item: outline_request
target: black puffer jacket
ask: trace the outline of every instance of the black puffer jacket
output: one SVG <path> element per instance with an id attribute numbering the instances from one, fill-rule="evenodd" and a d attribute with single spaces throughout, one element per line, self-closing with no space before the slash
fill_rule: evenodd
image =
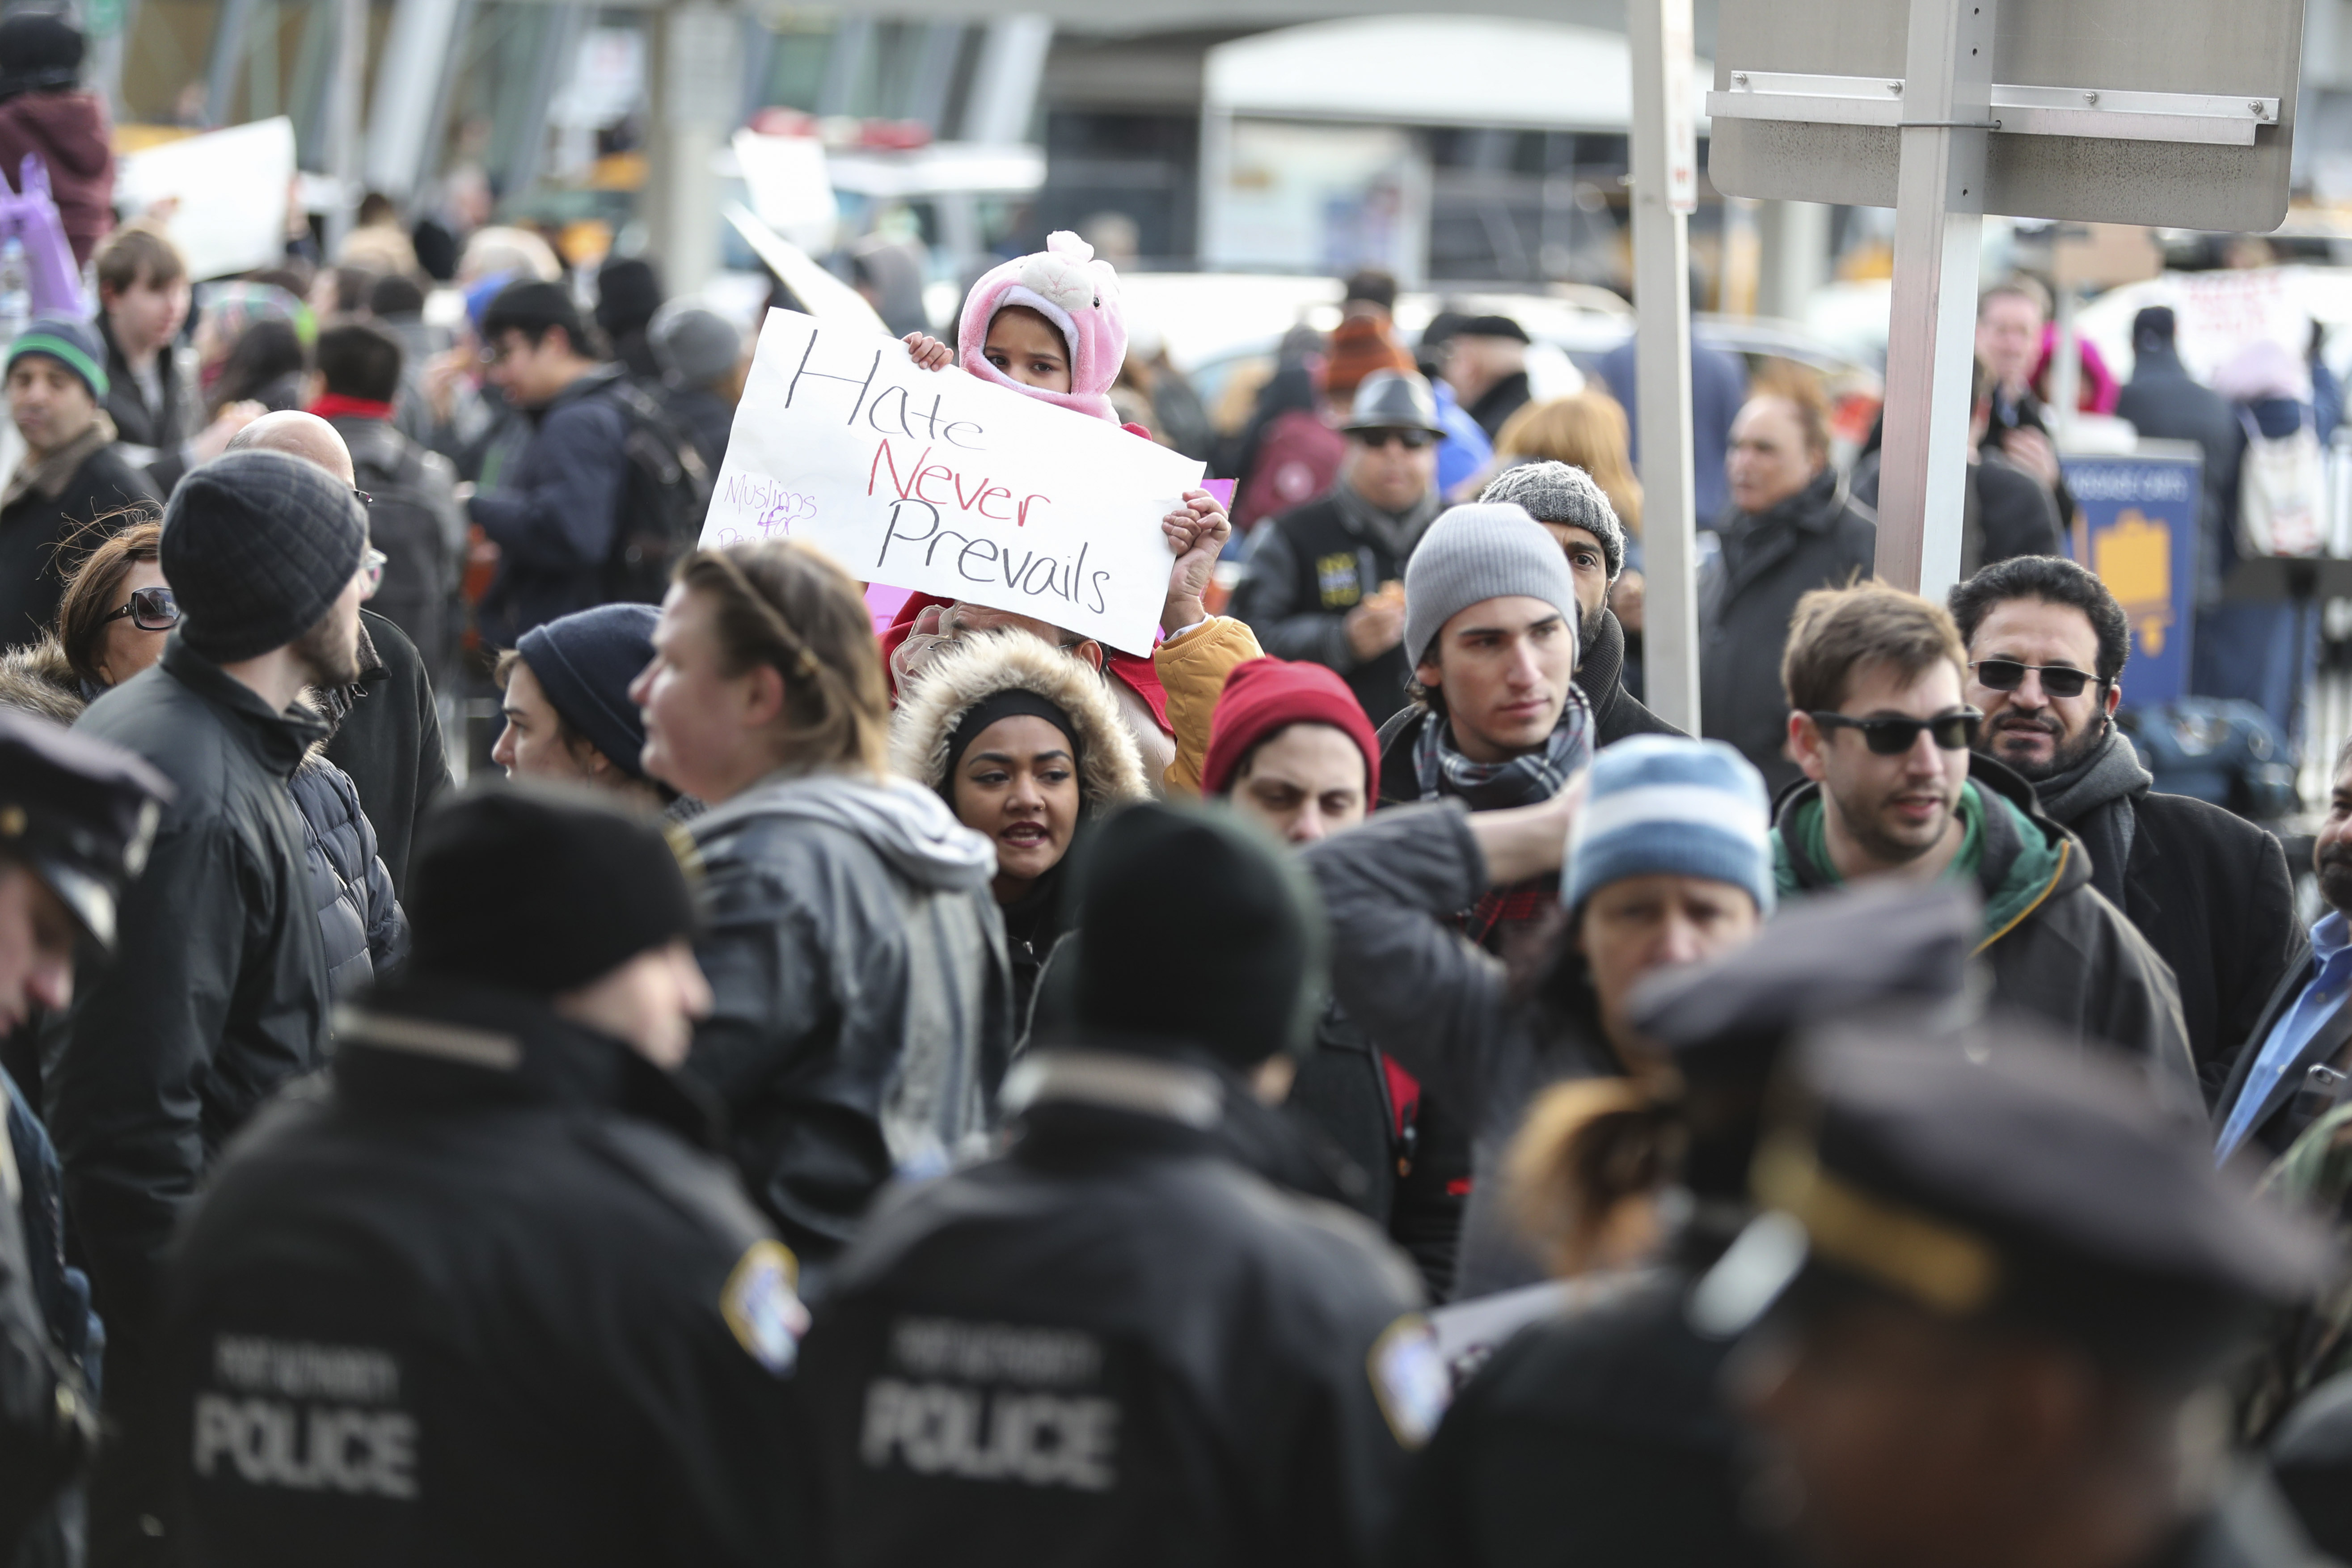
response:
<path id="1" fill-rule="evenodd" d="M 117 952 L 102 973 L 85 975 L 63 1048 L 44 1077 L 50 1123 L 65 1167 L 67 1205 L 108 1331 L 105 1396 L 110 1412 L 135 1411 L 152 1390 L 152 1333 L 162 1256 L 173 1229 L 225 1143 L 274 1089 L 324 1061 L 331 993 L 300 819 L 286 785 L 307 751 L 324 737 L 325 724 L 300 704 L 279 713 L 172 633 L 159 664 L 95 700 L 76 728 L 139 753 L 177 786 L 143 872 L 121 900 Z M 94 1496 L 92 1521 L 135 1533 L 137 1513 L 156 1509 L 154 1497 Z M 152 1479 L 119 1473 L 116 1482 L 142 1491 Z"/>
<path id="2" fill-rule="evenodd" d="M 1783 755 L 1788 707 L 1780 678 L 1780 663 L 1794 608 L 1804 593 L 1871 575 L 1874 568 L 1875 515 L 1852 500 L 1833 468 L 1826 468 L 1803 490 L 1759 514 L 1733 513 L 1715 530 L 1718 548 L 1704 553 L 1698 588 L 1702 735 L 1732 744 L 1760 771 L 1774 792 L 1797 781 L 1801 772 Z"/>
<path id="3" fill-rule="evenodd" d="M 988 841 L 959 826 L 936 795 L 915 785 L 827 774 L 770 778 L 689 823 L 704 867 L 698 894 L 704 925 L 695 951 L 715 994 L 713 1011 L 698 1028 L 687 1068 L 728 1106 L 732 1152 L 751 1191 L 805 1263 L 827 1260 L 848 1240 L 876 1191 L 898 1173 L 933 1174 L 983 1149 L 1015 1029 L 1003 928 L 990 889 L 995 858 Z"/>
<path id="4" fill-rule="evenodd" d="M 840 1264 L 805 1347 L 801 1382 L 824 1467 L 835 1563 L 850 1568 L 922 1563 L 1051 1565 L 1141 1563 L 1343 1568 L 1377 1560 L 1408 1458 L 1430 1411 L 1402 1370 L 1425 1368 L 1412 1275 L 1355 1214 L 1281 1193 L 1227 1159 L 1217 1144 L 1218 1079 L 1212 1072 L 1145 1058 L 1055 1051 L 1024 1062 L 1037 1089 L 1009 1152 L 887 1201 Z M 1127 1092 L 1097 1096 L 1062 1072 L 1091 1063 Z"/>
<path id="5" fill-rule="evenodd" d="M 406 955 L 408 928 L 352 781 L 340 768 L 314 752 L 296 773 L 289 786 L 304 820 L 306 847 L 331 988 L 338 999 L 348 999 L 373 980 L 390 977 Z"/>
<path id="6" fill-rule="evenodd" d="M 1331 984 L 1338 1000 L 1380 1047 L 1420 1080 L 1471 1130 L 1471 1185 L 1454 1282 L 1455 1298 L 1475 1297 L 1538 1281 L 1545 1271 L 1510 1229 L 1502 1206 L 1501 1169 L 1504 1156 L 1531 1100 L 1552 1082 L 1615 1071 L 1587 1002 L 1558 1013 L 1509 1001 L 1503 961 L 1471 943 L 1447 920 L 1489 889 L 1484 858 L 1459 802 L 1384 808 L 1361 826 L 1309 847 L 1301 858 L 1321 890 L 1333 931 Z"/>

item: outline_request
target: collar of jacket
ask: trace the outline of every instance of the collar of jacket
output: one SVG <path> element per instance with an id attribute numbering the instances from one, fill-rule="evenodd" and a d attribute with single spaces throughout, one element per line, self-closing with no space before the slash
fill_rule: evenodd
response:
<path id="1" fill-rule="evenodd" d="M 1749 536 L 1778 522 L 1811 532 L 1823 532 L 1845 507 L 1850 498 L 1845 479 L 1832 463 L 1812 478 L 1803 489 L 1759 512 L 1740 514 L 1746 526 L 1742 533 Z"/>
<path id="2" fill-rule="evenodd" d="M 334 1016 L 338 1051 L 333 1069 L 338 1092 L 355 1105 L 425 1109 L 492 1103 L 578 1106 L 614 1110 L 663 1125 L 700 1148 L 719 1147 L 719 1112 L 689 1082 L 660 1068 L 622 1040 L 562 1019 L 540 997 L 510 989 L 445 978 L 417 977 L 375 992 L 365 1008 L 340 1007 Z"/>
<path id="3" fill-rule="evenodd" d="M 1980 753 L 1970 753 L 1969 779 L 1982 805 L 1982 845 L 1978 868 L 1977 890 L 1984 907 L 1980 952 L 2013 931 L 2050 899 L 2088 881 L 2086 859 L 2072 835 L 2042 813 L 2030 784 L 2003 764 Z M 1808 854 L 1796 816 L 1822 798 L 1822 785 L 1807 779 L 1789 787 L 1776 803 L 1773 837 L 1777 879 L 1784 894 L 1799 895 L 1835 886 L 1837 879 Z"/>
<path id="4" fill-rule="evenodd" d="M 1622 681 L 1624 655 L 1624 637 L 1622 626 L 1612 610 L 1603 605 L 1599 627 L 1587 647 L 1581 647 L 1573 682 L 1583 689 L 1591 706 L 1596 731 L 1606 723 L 1620 699 L 1625 695 Z"/>
<path id="5" fill-rule="evenodd" d="M 1422 724 L 1431 719 L 1433 711 L 1416 702 L 1409 702 L 1383 722 L 1376 735 L 1376 745 L 1380 751 L 1381 787 L 1380 805 L 1415 804 L 1419 799 L 1412 758 Z"/>
<path id="6" fill-rule="evenodd" d="M 1215 1126 L 1222 1116 L 1223 1088 L 1219 1075 L 1208 1068 L 1159 1055 L 1073 1047 L 1047 1047 L 1026 1054 L 1007 1074 L 1000 1094 L 1000 1107 L 1006 1116 L 1018 1116 L 1039 1105 L 1058 1102 L 1093 1106 L 1205 1130 Z"/>
<path id="7" fill-rule="evenodd" d="M 599 393 L 621 379 L 626 374 L 624 366 L 609 363 L 597 365 L 569 383 L 530 416 L 535 424 L 542 422 L 554 412 L 580 402 Z"/>
<path id="8" fill-rule="evenodd" d="M 164 672 L 221 712 L 232 730 L 247 738 L 262 764 L 279 778 L 290 778 L 310 747 L 330 733 L 326 721 L 299 700 L 282 712 L 271 711 L 258 694 L 228 674 L 221 666 L 189 648 L 176 627 L 168 637 L 161 660 Z"/>
<path id="9" fill-rule="evenodd" d="M 35 461 L 28 450 L 22 456 L 0 494 L 0 508 L 10 507 L 34 491 L 54 500 L 91 458 L 116 439 L 117 429 L 102 406 L 97 412 L 90 426 L 72 441 Z"/>

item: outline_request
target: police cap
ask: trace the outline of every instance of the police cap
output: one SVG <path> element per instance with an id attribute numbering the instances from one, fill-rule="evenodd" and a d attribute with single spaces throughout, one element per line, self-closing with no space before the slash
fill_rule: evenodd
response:
<path id="1" fill-rule="evenodd" d="M 2123 1371 L 2189 1382 L 2213 1373 L 2273 1307 L 2305 1296 L 2322 1280 L 2326 1244 L 2313 1229 L 2253 1200 L 2122 1063 L 2096 1057 L 2031 1023 L 2005 1020 L 1948 1041 L 1840 1026 L 1801 1046 L 1789 1094 L 1768 1125 L 1751 1180 L 1760 1214 L 1702 1283 L 1693 1300 L 1693 1320 L 1706 1331 L 1737 1331 L 1795 1284 L 1799 1294 L 1872 1291 L 1957 1321 L 2038 1330 Z"/>
<path id="2" fill-rule="evenodd" d="M 0 711 L 0 857 L 22 859 L 49 887 L 95 941 L 110 949 L 115 938 L 117 900 L 124 886 L 143 868 L 163 808 L 174 795 L 172 784 L 141 758 L 117 746 L 20 712 Z"/>

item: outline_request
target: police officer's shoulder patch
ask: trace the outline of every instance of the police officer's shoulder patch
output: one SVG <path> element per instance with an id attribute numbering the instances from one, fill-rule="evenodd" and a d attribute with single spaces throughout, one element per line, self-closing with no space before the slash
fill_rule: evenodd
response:
<path id="1" fill-rule="evenodd" d="M 1368 1358 L 1370 1379 L 1376 1399 L 1397 1441 L 1407 1449 L 1417 1449 L 1430 1438 L 1451 1399 L 1451 1384 L 1440 1350 L 1436 1331 L 1423 1314 L 1408 1313 L 1392 1321 L 1376 1340 Z"/>
<path id="2" fill-rule="evenodd" d="M 736 1263 L 721 1292 L 720 1311 L 741 1347 L 768 1372 L 780 1376 L 790 1372 L 795 1363 L 799 1341 L 809 1326 L 810 1316 L 797 1294 L 798 1260 L 789 1249 L 775 1240 L 764 1238 L 751 1243 Z"/>

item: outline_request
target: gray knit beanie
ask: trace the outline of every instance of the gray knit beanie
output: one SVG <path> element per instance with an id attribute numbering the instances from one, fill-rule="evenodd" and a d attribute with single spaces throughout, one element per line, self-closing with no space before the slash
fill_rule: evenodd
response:
<path id="1" fill-rule="evenodd" d="M 741 335 L 731 322 L 712 310 L 675 300 L 656 311 L 648 329 L 648 340 L 657 364 L 679 383 L 690 386 L 706 384 L 732 371 L 741 353 Z"/>
<path id="2" fill-rule="evenodd" d="M 238 663 L 290 644 L 319 622 L 359 571 L 369 538 L 367 518 L 352 489 L 310 462 L 277 451 L 255 448 L 230 452 L 189 472 L 174 490 L 164 510 L 159 563 L 183 614 L 179 635 L 192 650 L 217 663 Z"/>
<path id="3" fill-rule="evenodd" d="M 1451 508 L 1433 521 L 1415 549 L 1405 573 L 1406 616 L 1404 649 L 1417 666 L 1445 624 L 1464 609 L 1492 598 L 1524 595 L 1542 600 L 1562 612 L 1573 637 L 1580 617 L 1572 573 L 1558 542 L 1520 505 L 1481 502 Z"/>
<path id="4" fill-rule="evenodd" d="M 1614 582 L 1622 568 L 1625 552 L 1625 531 L 1610 501 L 1586 470 L 1558 460 L 1530 460 L 1513 465 L 1492 479 L 1479 497 L 1481 502 L 1510 502 L 1521 507 L 1538 522 L 1582 529 L 1591 533 L 1604 550 L 1610 581 Z"/>

